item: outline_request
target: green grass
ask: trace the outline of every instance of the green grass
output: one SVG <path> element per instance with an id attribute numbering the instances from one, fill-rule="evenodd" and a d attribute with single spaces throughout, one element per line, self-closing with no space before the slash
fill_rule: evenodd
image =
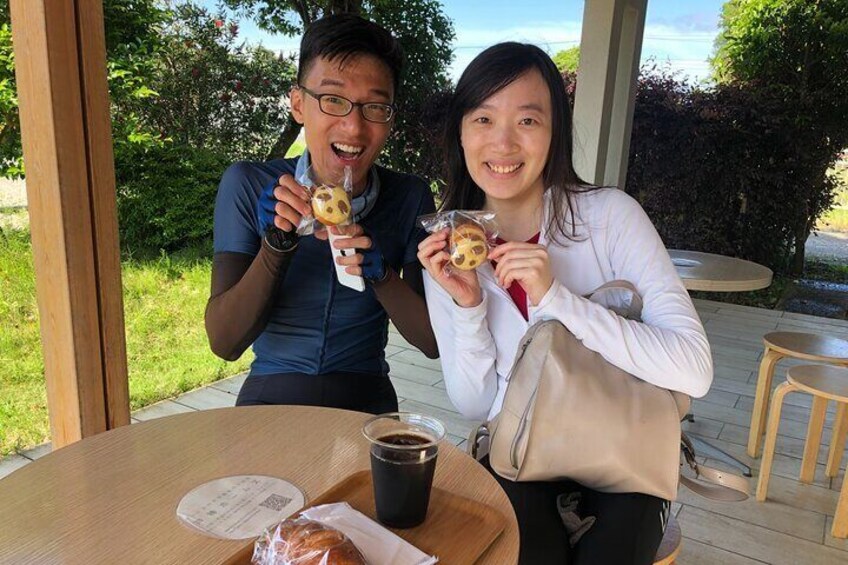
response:
<path id="1" fill-rule="evenodd" d="M 0 231 L 0 325 L 0 365 L 3 369 L 0 373 L 0 457 L 20 448 L 46 441 L 48 437 L 46 405 L 46 391 L 44 386 L 42 358 L 32 262 L 28 235 L 20 231 Z"/>
<path id="2" fill-rule="evenodd" d="M 826 261 L 815 259 L 808 259 L 805 265 L 804 278 L 812 280 L 834 282 L 844 284 L 848 284 L 848 264 L 846 264 L 830 261 Z"/>
<path id="3" fill-rule="evenodd" d="M 817 229 L 825 231 L 848 231 L 848 208 L 833 208 L 821 217 L 817 224 Z"/>
<path id="4" fill-rule="evenodd" d="M 205 250 L 195 249 L 176 254 L 148 259 L 126 259 L 122 269 L 131 408 L 134 410 L 245 370 L 253 358 L 248 352 L 237 362 L 229 363 L 216 358 L 209 349 L 204 328 L 203 315 L 209 290 L 211 260 Z M 31 249 L 28 232 L 20 230 L 0 231 L 0 328 L 0 359 L 3 369 L 0 373 L 0 457 L 49 440 L 49 428 Z"/>
<path id="5" fill-rule="evenodd" d="M 829 174 L 836 178 L 838 186 L 835 199 L 832 208 L 819 219 L 816 226 L 818 230 L 835 231 L 848 231 L 848 166 L 842 165 L 830 170 Z"/>

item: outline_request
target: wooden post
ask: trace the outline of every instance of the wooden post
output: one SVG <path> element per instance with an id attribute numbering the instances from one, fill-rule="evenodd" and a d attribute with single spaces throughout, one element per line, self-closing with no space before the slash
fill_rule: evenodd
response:
<path id="1" fill-rule="evenodd" d="M 10 5 L 30 221 L 53 448 L 57 447 L 129 422 L 129 407 L 112 144 L 108 94 L 102 5 L 99 0 L 11 0 Z"/>
<path id="2" fill-rule="evenodd" d="M 577 172 L 584 180 L 598 185 L 624 187 L 627 170 L 634 104 L 647 5 L 647 0 L 585 0 L 574 112 L 574 134 L 575 138 L 574 161 Z"/>

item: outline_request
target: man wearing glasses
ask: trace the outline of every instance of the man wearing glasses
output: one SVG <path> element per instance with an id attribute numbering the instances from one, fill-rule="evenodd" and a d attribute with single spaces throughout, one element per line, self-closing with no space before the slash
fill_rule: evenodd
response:
<path id="1" fill-rule="evenodd" d="M 255 358 L 236 405 L 275 404 L 321 405 L 377 413 L 397 410 L 397 398 L 389 378 L 385 356 L 389 317 L 403 336 L 431 358 L 438 357 L 437 348 L 427 313 L 417 246 L 424 236 L 416 224 L 416 217 L 436 209 L 427 183 L 419 177 L 392 172 L 374 164 L 388 136 L 397 110 L 395 103 L 403 57 L 397 41 L 382 27 L 353 15 L 335 15 L 318 20 L 307 29 L 301 43 L 297 86 L 290 93 L 293 119 L 304 126 L 307 151 L 300 157 L 260 163 L 239 162 L 228 168 L 221 181 L 215 206 L 212 287 L 205 318 L 211 350 L 224 359 L 235 360 L 253 343 Z M 352 168 L 352 225 L 332 228 L 336 234 L 351 236 L 332 243 L 348 252 L 334 260 L 326 233 L 299 238 L 293 230 L 311 210 L 307 188 L 309 182 L 334 184 L 343 178 L 345 166 Z M 360 275 L 369 283 L 362 293 L 338 283 L 334 261 L 352 275 Z"/>

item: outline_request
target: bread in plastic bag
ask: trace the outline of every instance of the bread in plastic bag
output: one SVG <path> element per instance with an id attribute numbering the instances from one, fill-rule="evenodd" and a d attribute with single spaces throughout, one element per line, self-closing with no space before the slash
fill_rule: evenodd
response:
<path id="1" fill-rule="evenodd" d="M 490 248 L 498 233 L 494 212 L 481 211 L 453 210 L 422 216 L 418 218 L 419 225 L 431 234 L 446 228 L 450 228 L 449 244 L 450 261 L 451 267 L 461 270 L 474 270 L 484 263 L 487 259 Z"/>
<path id="2" fill-rule="evenodd" d="M 353 189 L 352 170 L 348 165 L 344 169 L 344 177 L 335 182 L 325 183 L 317 183 L 313 167 L 309 166 L 305 172 L 295 180 L 306 188 L 311 198 L 312 216 L 303 217 L 296 230 L 299 235 L 309 235 L 323 226 L 346 225 L 350 223 L 352 218 L 352 193 Z"/>
<path id="3" fill-rule="evenodd" d="M 353 542 L 342 532 L 319 522 L 302 518 L 284 520 L 277 525 L 267 528 L 255 543 L 253 556 L 251 561 L 252 565 L 366 565 L 367 562 Z"/>

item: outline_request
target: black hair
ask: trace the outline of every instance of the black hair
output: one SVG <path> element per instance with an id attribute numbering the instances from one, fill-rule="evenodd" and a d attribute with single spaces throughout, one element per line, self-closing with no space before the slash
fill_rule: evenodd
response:
<path id="1" fill-rule="evenodd" d="M 481 209 L 485 201 L 485 194 L 475 183 L 469 174 L 460 140 L 463 116 L 480 106 L 490 97 L 534 69 L 540 73 L 550 92 L 552 116 L 552 138 L 543 173 L 544 186 L 551 191 L 552 208 L 548 230 L 553 240 L 558 240 L 560 235 L 570 240 L 577 240 L 573 194 L 596 189 L 578 177 L 572 162 L 573 147 L 571 110 L 562 76 L 549 56 L 537 46 L 513 42 L 504 42 L 487 48 L 471 62 L 460 77 L 451 102 L 444 128 L 444 144 L 446 175 L 446 184 L 442 209 Z M 565 200 L 571 220 L 571 230 L 568 230 L 563 204 Z"/>
<path id="2" fill-rule="evenodd" d="M 297 80 L 299 85 L 309 71 L 315 59 L 322 57 L 330 61 L 338 60 L 340 67 L 353 57 L 361 55 L 371 55 L 384 63 L 392 73 L 395 97 L 399 89 L 401 72 L 403 65 L 403 53 L 400 44 L 387 30 L 375 23 L 351 13 L 342 13 L 321 18 L 311 23 L 307 28 L 301 42 Z"/>

